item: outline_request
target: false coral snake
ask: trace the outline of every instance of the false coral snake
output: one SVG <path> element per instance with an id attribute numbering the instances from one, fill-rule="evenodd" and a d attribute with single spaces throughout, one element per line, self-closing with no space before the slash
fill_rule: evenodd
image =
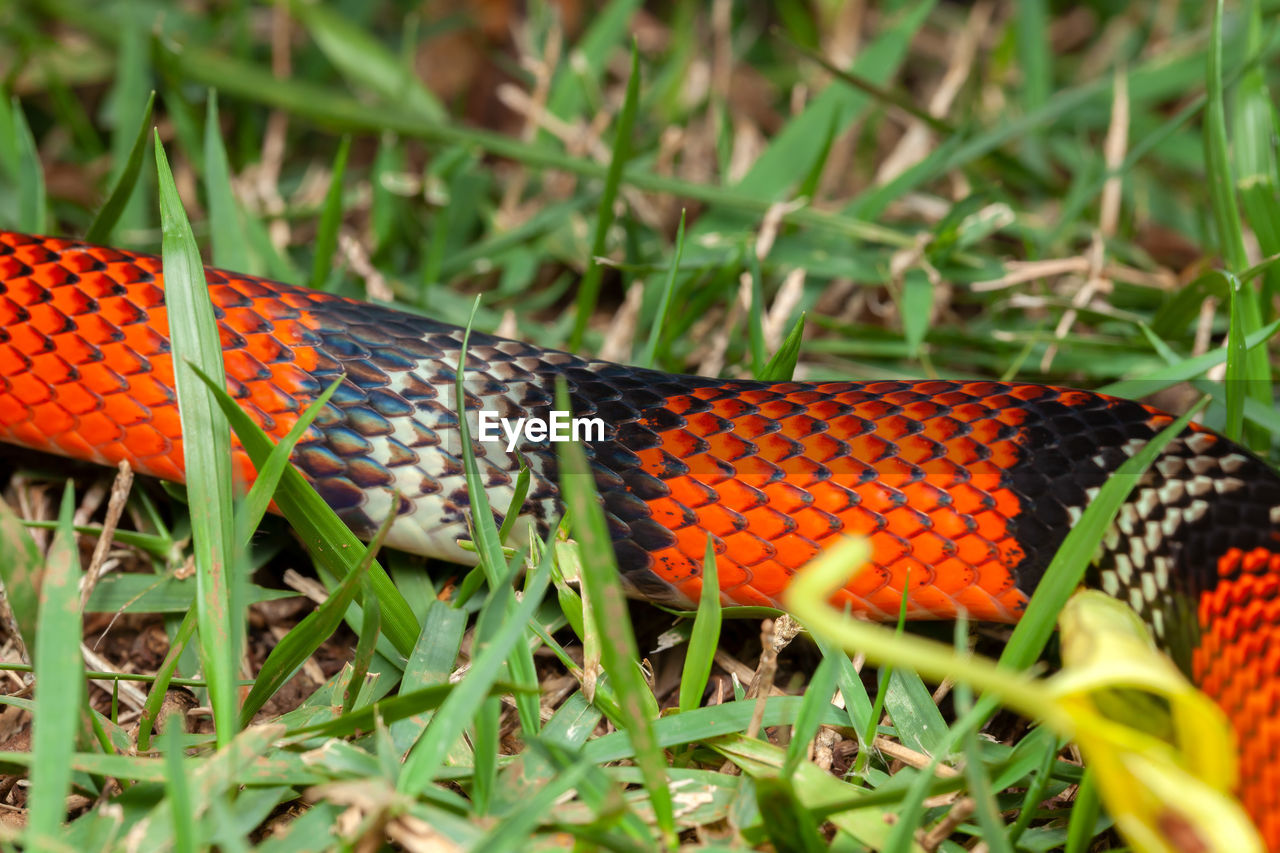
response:
<path id="1" fill-rule="evenodd" d="M 639 598 L 681 603 L 697 599 L 708 532 L 716 547 L 722 595 L 729 603 L 774 605 L 796 570 L 844 532 L 869 536 L 875 562 L 840 593 L 853 610 L 880 618 L 896 616 L 905 589 L 909 617 L 1016 620 L 1069 527 L 1112 472 L 1173 418 L 1136 402 L 1056 387 L 988 382 L 765 383 L 682 376 L 591 360 L 476 333 L 466 356 L 468 405 L 508 418 L 549 415 L 556 376 L 568 380 L 575 414 L 603 420 L 604 436 L 588 447 L 625 583 Z M 460 329 L 400 311 L 210 268 L 206 273 L 220 328 L 230 392 L 265 429 L 280 438 L 314 397 L 339 375 L 346 377 L 294 453 L 295 464 L 352 529 L 367 537 L 390 512 L 396 512 L 388 543 L 421 554 L 465 560 L 467 495 L 451 391 L 461 343 Z M 1252 454 L 1212 432 L 1194 426 L 1167 447 L 1124 504 L 1096 562 L 1094 583 L 1132 604 L 1183 667 L 1226 710 L 1241 744 L 1241 796 L 1272 849 L 1280 849 L 1280 534 L 1280 476 Z M 128 462 L 139 472 L 182 481 L 183 461 L 159 258 L 59 239 L 0 232 L 0 440 L 98 463 Z M 542 531 L 558 515 L 556 456 L 548 440 L 520 443 L 534 475 L 523 511 Z M 501 442 L 473 444 L 497 512 L 510 506 L 518 460 Z M 253 466 L 237 448 L 235 467 L 247 481 Z"/>

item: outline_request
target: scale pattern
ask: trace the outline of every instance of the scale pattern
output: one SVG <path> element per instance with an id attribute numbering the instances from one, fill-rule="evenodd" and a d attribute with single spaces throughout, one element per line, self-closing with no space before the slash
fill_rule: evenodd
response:
<path id="1" fill-rule="evenodd" d="M 844 603 L 873 618 L 895 618 L 905 593 L 910 617 L 1016 621 L 1063 536 L 1113 471 L 1173 418 L 1139 403 L 1064 388 L 989 382 L 767 383 L 718 380 L 636 369 L 481 334 L 473 335 L 464 373 L 468 419 L 485 409 L 507 418 L 549 415 L 557 377 L 567 381 L 575 416 L 600 419 L 603 433 L 586 444 L 624 578 L 633 595 L 670 604 L 697 600 L 707 539 L 714 545 L 725 602 L 775 605 L 794 572 L 838 537 L 855 532 L 870 537 L 874 563 L 839 594 Z M 297 466 L 357 534 L 368 535 L 392 512 L 391 544 L 416 553 L 466 562 L 467 508 L 454 386 L 461 330 L 423 317 L 210 268 L 207 277 L 221 332 L 229 391 L 261 426 L 279 438 L 322 389 L 341 376 L 341 385 L 294 453 Z M 1172 654 L 1228 712 L 1242 744 L 1242 797 L 1273 848 L 1280 847 L 1280 683 L 1280 477 L 1255 456 L 1210 432 L 1193 427 L 1172 443 L 1133 491 L 1096 559 L 1093 582 L 1136 607 Z M 0 231 L 0 441 L 105 464 L 126 460 L 138 471 L 176 481 L 184 474 L 159 258 L 69 241 Z M 559 517 L 554 446 L 525 439 L 510 453 L 503 442 L 473 442 L 498 520 L 509 508 L 520 457 L 527 460 L 534 478 L 519 521 L 545 533 Z M 236 444 L 234 466 L 243 482 L 252 480 L 253 467 Z"/>

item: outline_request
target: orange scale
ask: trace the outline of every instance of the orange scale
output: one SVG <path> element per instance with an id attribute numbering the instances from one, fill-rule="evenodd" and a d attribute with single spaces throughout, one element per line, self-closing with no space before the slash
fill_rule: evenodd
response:
<path id="1" fill-rule="evenodd" d="M 954 619 L 957 614 L 957 604 L 953 598 L 934 587 L 926 587 L 919 589 L 913 589 L 908 600 L 909 613 L 911 618 L 944 619 Z"/>
<path id="2" fill-rule="evenodd" d="M 253 334 L 246 337 L 246 349 L 249 354 L 264 364 L 275 364 L 289 361 L 293 358 L 290 350 L 269 334 Z"/>
<path id="3" fill-rule="evenodd" d="M 812 483 L 807 489 L 813 499 L 813 506 L 826 512 L 838 515 L 852 508 L 857 500 L 856 493 L 837 482 L 830 480 L 824 480 Z"/>
<path id="4" fill-rule="evenodd" d="M 953 506 L 956 511 L 967 516 L 973 516 L 995 506 L 995 498 L 987 491 L 976 487 L 971 482 L 959 484 L 948 491 L 953 500 Z"/>
<path id="5" fill-rule="evenodd" d="M 837 463 L 846 458 L 847 447 L 844 443 L 833 437 L 828 432 L 809 434 L 800 440 L 806 456 L 821 463 Z M 835 470 L 835 464 L 831 467 Z"/>
<path id="6" fill-rule="evenodd" d="M 77 459 L 92 460 L 96 458 L 97 452 L 95 448 L 87 442 L 81 433 L 77 430 L 63 433 L 51 439 L 50 445 L 56 447 L 58 452 Z"/>
<path id="7" fill-rule="evenodd" d="M 58 388 L 58 405 L 74 415 L 82 415 L 92 411 L 97 411 L 97 407 L 102 405 L 102 399 L 77 382 L 72 382 Z M 4 407 L 4 401 L 0 399 L 0 407 Z"/>
<path id="8" fill-rule="evenodd" d="M 676 540 L 675 549 L 687 558 L 694 561 L 700 566 L 705 556 L 708 531 L 696 525 L 673 531 Z M 712 534 L 713 547 L 717 555 L 725 553 L 726 547 L 724 540 Z"/>
<path id="9" fill-rule="evenodd" d="M 820 553 L 821 549 L 818 545 L 811 541 L 794 533 L 788 533 L 772 541 L 776 561 L 794 570 L 798 570 Z"/>
<path id="10" fill-rule="evenodd" d="M 794 514 L 804 507 L 811 505 L 813 501 L 812 496 L 806 491 L 783 480 L 780 480 L 766 485 L 761 489 L 767 497 L 769 506 L 777 511 L 789 514 Z"/>
<path id="11" fill-rule="evenodd" d="M 718 584 L 722 594 L 730 592 L 735 589 L 749 583 L 753 580 L 753 573 L 742 566 L 731 560 L 717 560 L 716 564 Z"/>
<path id="12" fill-rule="evenodd" d="M 903 403 L 902 414 L 906 417 L 919 422 L 928 421 L 943 415 L 947 411 L 946 407 L 931 399 L 918 399 Z M 921 389 L 917 389 L 912 393 L 927 393 Z"/>
<path id="13" fill-rule="evenodd" d="M 660 433 L 662 441 L 662 449 L 678 459 L 685 459 L 704 452 L 706 448 L 706 441 L 688 430 L 677 428 Z"/>
<path id="14" fill-rule="evenodd" d="M 756 445 L 730 433 L 707 435 L 704 440 L 709 444 L 707 452 L 711 455 L 730 463 L 759 459 L 756 455 L 759 451 Z"/>
<path id="15" fill-rule="evenodd" d="M 718 537 L 725 537 L 746 529 L 748 525 L 747 519 L 741 514 L 734 511 L 723 504 L 710 504 L 699 509 L 696 515 L 698 524 L 706 530 Z"/>
<path id="16" fill-rule="evenodd" d="M 905 505 L 890 510 L 884 513 L 889 531 L 905 539 L 910 539 L 928 528 L 928 518 L 911 507 Z"/>
<path id="17" fill-rule="evenodd" d="M 760 456 L 776 463 L 791 458 L 795 457 L 803 452 L 803 444 L 782 432 L 758 436 L 753 443 Z"/>
<path id="18" fill-rule="evenodd" d="M 137 469 L 152 476 L 177 482 L 185 482 L 184 464 L 180 455 L 163 455 L 149 458 L 144 462 L 140 459 Z"/>
<path id="19" fill-rule="evenodd" d="M 995 443 L 1006 440 L 1000 437 L 1008 430 L 1008 425 L 997 420 L 989 415 L 971 423 L 969 435 L 972 440 L 989 447 Z"/>
<path id="20" fill-rule="evenodd" d="M 778 601 L 758 591 L 753 584 L 745 584 L 737 587 L 733 590 L 731 595 L 727 595 L 732 605 L 747 607 L 778 607 Z"/>
<path id="21" fill-rule="evenodd" d="M 865 462 L 850 455 L 845 455 L 829 459 L 823 463 L 831 472 L 833 477 L 842 478 L 851 488 L 856 485 L 875 476 L 873 467 Z"/>
<path id="22" fill-rule="evenodd" d="M 784 473 L 787 480 L 804 489 L 809 490 L 815 485 L 825 481 L 831 476 L 831 472 L 826 466 L 822 465 L 799 453 L 784 459 L 774 461 Z"/>
<path id="23" fill-rule="evenodd" d="M 886 530 L 870 534 L 869 538 L 872 549 L 872 560 L 876 565 L 888 567 L 907 556 L 910 550 L 908 542 L 902 537 Z"/>
<path id="24" fill-rule="evenodd" d="M 735 476 L 761 488 L 766 488 L 783 479 L 782 471 L 772 462 L 760 456 L 744 455 L 740 458 L 736 458 L 732 460 Z M 714 458 L 721 459 L 725 458 L 716 454 Z"/>
<path id="25" fill-rule="evenodd" d="M 787 515 L 779 512 L 767 506 L 762 506 L 745 511 L 743 515 L 747 524 L 746 529 L 757 536 L 770 541 L 791 532 L 795 529 L 795 522 Z"/>
<path id="26" fill-rule="evenodd" d="M 800 509 L 791 515 L 797 523 L 795 532 L 804 537 L 815 541 L 819 541 L 844 530 L 844 526 L 839 517 L 810 506 Z"/>
<path id="27" fill-rule="evenodd" d="M 151 426 L 172 440 L 179 440 L 182 433 L 179 413 L 177 405 L 170 405 L 151 410 Z"/>
<path id="28" fill-rule="evenodd" d="M 38 406 L 33 412 L 31 418 L 32 424 L 46 436 L 52 437 L 75 428 L 76 424 L 76 419 L 59 405 L 53 404 Z"/>
<path id="29" fill-rule="evenodd" d="M 9 393 L 0 392 L 0 425 L 9 426 L 26 420 L 28 416 L 26 406 Z M 0 380 L 0 389 L 9 387 L 9 380 Z"/>
<path id="30" fill-rule="evenodd" d="M 884 460 L 891 458 L 897 451 L 896 446 L 879 435 L 871 434 L 855 436 L 847 440 L 851 455 L 861 461 L 879 469 Z"/>
<path id="31" fill-rule="evenodd" d="M 137 325 L 125 326 L 121 329 L 125 337 L 125 343 L 141 358 L 149 358 L 154 356 L 167 355 L 169 350 L 169 343 L 166 337 L 159 333 L 150 325 L 139 324 Z"/>
<path id="32" fill-rule="evenodd" d="M 227 375 L 245 383 L 261 380 L 270 376 L 270 372 L 264 365 L 245 350 L 241 349 L 223 352 L 224 365 Z"/>
<path id="33" fill-rule="evenodd" d="M 698 507 L 706 504 L 706 488 L 696 479 L 689 477 L 678 477 L 665 481 L 670 491 L 670 498 L 684 507 Z"/>
<path id="34" fill-rule="evenodd" d="M 639 459 L 642 470 L 657 477 L 666 467 L 666 457 L 661 447 L 652 447 L 635 451 L 636 455 Z"/>
<path id="35" fill-rule="evenodd" d="M 46 335 L 57 335 L 73 330 L 75 326 L 74 322 L 50 303 L 44 303 L 28 306 L 28 324 L 34 329 Z"/>
<path id="36" fill-rule="evenodd" d="M 749 532 L 743 531 L 736 531 L 724 537 L 725 548 L 725 556 L 729 561 L 744 567 L 753 567 L 765 561 L 773 558 L 778 551 L 773 544 Z"/>
<path id="37" fill-rule="evenodd" d="M 10 425 L 9 434 L 19 442 L 37 448 L 45 448 L 49 446 L 49 435 L 40 429 L 29 419 L 24 420 Z"/>
<path id="38" fill-rule="evenodd" d="M 753 413 L 741 416 L 733 421 L 733 430 L 736 435 L 750 439 L 754 439 L 759 436 L 774 433 L 778 428 L 778 421 Z"/>
<path id="39" fill-rule="evenodd" d="M 101 411 L 95 411 L 79 417 L 78 430 L 90 444 L 100 449 L 123 438 L 125 433 L 122 427 Z"/>
<path id="40" fill-rule="evenodd" d="M 942 537 L 931 531 L 923 531 L 910 539 L 912 556 L 930 566 L 936 566 L 946 559 L 955 547 L 951 541 Z"/>
<path id="41" fill-rule="evenodd" d="M 51 303 L 57 310 L 68 316 L 77 316 L 96 311 L 98 303 L 78 286 L 57 287 L 52 290 Z"/>
<path id="42" fill-rule="evenodd" d="M 16 350 L 28 356 L 53 350 L 55 345 L 49 337 L 40 333 L 33 327 L 24 324 L 8 328 L 9 341 Z"/>
<path id="43" fill-rule="evenodd" d="M 151 420 L 151 412 L 126 394 L 115 394 L 104 397 L 101 412 L 119 425 L 126 428 L 139 424 L 146 423 Z"/>
<path id="44" fill-rule="evenodd" d="M 854 490 L 859 498 L 859 505 L 866 510 L 881 516 L 889 510 L 903 503 L 904 498 L 899 490 L 890 488 L 879 480 L 872 480 L 856 486 Z"/>
<path id="45" fill-rule="evenodd" d="M 965 563 L 976 568 L 998 559 L 999 552 L 995 545 L 990 541 L 977 534 L 970 534 L 955 540 L 956 548 L 955 557 Z"/>
<path id="46" fill-rule="evenodd" d="M 905 485 L 900 489 L 907 498 L 909 506 L 924 514 L 930 514 L 939 508 L 944 498 L 945 493 L 942 489 L 930 483 L 927 479 Z"/>
<path id="47" fill-rule="evenodd" d="M 122 444 L 135 457 L 141 459 L 167 454 L 172 448 L 171 441 L 149 426 L 141 426 L 128 430 Z"/>
<path id="48" fill-rule="evenodd" d="M 77 378 L 77 372 L 57 353 L 44 353 L 31 357 L 31 371 L 44 381 L 51 385 L 59 385 L 64 384 Z"/>
<path id="49" fill-rule="evenodd" d="M 1011 591 L 1016 591 L 1016 579 L 1008 568 L 993 560 L 989 560 L 975 565 L 977 581 L 977 585 L 993 597 L 998 598 L 1004 596 Z"/>
<path id="50" fill-rule="evenodd" d="M 151 374 L 141 374 L 131 378 L 129 394 L 140 403 L 149 408 L 170 405 L 176 405 L 176 397 L 171 387 Z"/>
<path id="51" fill-rule="evenodd" d="M 82 330 L 86 328 L 86 324 L 91 322 L 103 325 L 102 331 L 107 326 L 120 327 L 156 321 L 155 312 L 148 313 L 136 305 L 126 297 L 112 296 L 99 300 L 99 311 L 94 314 L 77 317 L 77 324 Z"/>
<path id="52" fill-rule="evenodd" d="M 754 407 L 739 399 L 728 397 L 711 402 L 711 412 L 719 417 L 729 420 L 734 420 L 754 412 Z"/>
<path id="53" fill-rule="evenodd" d="M 977 580 L 977 572 L 973 567 L 954 557 L 948 556 L 933 563 L 934 579 L 933 583 L 953 597 L 973 586 Z"/>
<path id="54" fill-rule="evenodd" d="M 946 449 L 944 445 L 930 438 L 919 434 L 906 436 L 898 441 L 899 453 L 900 458 L 907 462 L 920 466 L 939 458 L 946 457 Z"/>
<path id="55" fill-rule="evenodd" d="M 22 373 L 8 378 L 9 393 L 23 405 L 31 407 L 49 403 L 53 398 L 53 393 L 48 384 L 32 373 Z"/>
<path id="56" fill-rule="evenodd" d="M 963 428 L 962 422 L 949 415 L 943 415 L 927 420 L 922 436 L 944 444 L 949 444 L 957 439 Z"/>
<path id="57" fill-rule="evenodd" d="M 945 539 L 953 542 L 957 539 L 970 533 L 966 517 L 957 512 L 951 507 L 939 507 L 929 512 L 929 516 L 933 532 Z"/>
<path id="58" fill-rule="evenodd" d="M 775 560 L 770 559 L 753 566 L 751 572 L 751 587 L 759 594 L 775 601 L 790 584 L 794 576 L 794 571 Z"/>

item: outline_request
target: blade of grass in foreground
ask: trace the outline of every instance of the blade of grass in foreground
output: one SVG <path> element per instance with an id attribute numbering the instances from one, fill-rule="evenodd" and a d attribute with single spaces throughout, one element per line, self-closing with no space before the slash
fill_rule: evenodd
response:
<path id="1" fill-rule="evenodd" d="M 301 538 L 317 564 L 337 578 L 342 578 L 359 567 L 365 546 L 338 517 L 295 468 L 290 465 L 284 467 L 274 499 L 287 520 Z M 406 656 L 413 650 L 420 627 L 411 609 L 382 567 L 375 561 L 368 571 L 378 597 L 384 631 L 398 652 Z M 265 470 L 274 445 L 270 437 L 224 392 L 213 395 L 257 470 Z"/>
<path id="2" fill-rule="evenodd" d="M 395 516 L 392 512 L 380 527 L 373 541 L 368 545 L 356 570 L 348 573 L 339 586 L 320 607 L 308 614 L 277 643 L 265 661 L 241 710 L 241 727 L 249 725 L 254 715 L 337 629 L 354 598 Z"/>
<path id="3" fill-rule="evenodd" d="M 471 331 L 480 300 L 477 296 L 463 334 L 454 385 L 457 408 L 460 446 L 471 513 L 471 532 L 479 557 L 479 563 L 491 590 L 501 593 L 498 600 L 506 613 L 515 608 L 511 574 L 502 546 L 502 534 L 497 526 L 472 445 L 470 427 L 466 414 L 465 368 Z M 528 736 L 534 736 L 540 728 L 540 709 L 536 694 L 538 680 L 531 650 L 526 642 L 515 647 L 509 665 L 513 680 L 532 689 L 534 693 L 519 693 L 516 697 L 517 709 L 523 732 Z M 507 514 L 519 514 L 520 506 L 514 494 L 512 502 L 507 508 Z M 481 632 L 480 639 L 488 639 L 487 634 Z M 478 620 L 477 629 L 481 628 L 484 620 Z"/>
<path id="4" fill-rule="evenodd" d="M 228 744 L 236 732 L 238 697 L 237 671 L 244 630 L 243 613 L 233 611 L 233 603 L 245 600 L 233 587 L 233 501 L 229 428 L 211 393 L 195 374 L 195 367 L 212 376 L 225 376 L 222 350 L 200 256 L 157 131 L 155 141 L 163 238 L 163 264 L 177 398 L 184 438 L 183 452 L 198 582 L 197 607 L 201 660 L 207 677 L 218 745 Z"/>
<path id="5" fill-rule="evenodd" d="M 582 549 L 582 582 L 600 633 L 609 639 L 602 647 L 603 663 L 617 694 L 659 828 L 667 848 L 675 848 L 676 838 L 673 805 L 667 782 L 666 761 L 655 737 L 648 709 L 652 695 L 638 667 L 639 653 L 619 579 L 615 555 L 594 485 L 595 480 L 582 447 L 572 441 L 559 444 L 560 484 L 562 499 L 572 520 L 572 530 Z M 573 411 L 566 386 L 560 378 L 557 383 L 556 408 L 562 411 Z"/>
<path id="6" fill-rule="evenodd" d="M 26 836 L 30 850 L 46 849 L 59 836 L 72 777 L 71 757 L 74 753 L 84 685 L 83 665 L 80 651 L 81 625 L 78 584 L 80 573 L 79 557 L 72 521 L 75 504 L 72 484 L 67 483 L 60 506 L 58 530 L 45 562 L 46 568 L 41 588 L 35 656 L 35 710 L 33 714 L 31 784 L 28 796 L 28 820 Z"/>

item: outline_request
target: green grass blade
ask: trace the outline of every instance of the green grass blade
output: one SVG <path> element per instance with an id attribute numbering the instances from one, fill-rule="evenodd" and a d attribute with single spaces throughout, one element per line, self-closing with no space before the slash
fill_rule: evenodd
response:
<path id="1" fill-rule="evenodd" d="M 708 533 L 703 565 L 702 586 L 699 602 L 687 648 L 685 664 L 681 677 L 678 699 L 679 710 L 683 712 L 699 707 L 707 685 L 719 640 L 721 625 L 721 607 L 718 570 L 712 535 Z"/>
<path id="2" fill-rule="evenodd" d="M 32 654 L 37 633 L 37 617 L 39 597 L 39 580 L 42 569 L 42 559 L 36 544 L 20 519 L 5 501 L 0 500 L 0 578 L 12 613 L 28 655 Z"/>
<path id="3" fill-rule="evenodd" d="M 80 577 L 79 554 L 71 520 L 76 506 L 71 482 L 67 482 L 60 505 L 58 530 L 46 561 L 46 568 L 40 587 L 37 642 L 34 651 L 35 681 L 35 705 L 33 715 L 31 785 L 28 795 L 27 828 L 28 849 L 42 849 L 60 836 L 72 779 L 71 758 L 75 750 L 84 690 L 83 666 L 80 648 L 82 630 L 78 584 Z"/>
<path id="4" fill-rule="evenodd" d="M 1222 59 L 1222 0 L 1216 0 L 1207 59 L 1207 101 L 1204 120 L 1204 154 L 1208 186 L 1220 250 L 1229 271 L 1237 274 L 1247 268 L 1247 263 L 1239 214 L 1233 189 L 1235 185 L 1230 168 L 1224 101 Z"/>
<path id="5" fill-rule="evenodd" d="M 216 89 L 209 89 L 203 142 L 204 158 L 204 183 L 209 212 L 209 221 L 213 264 L 220 267 L 241 272 L 254 272 L 245 231 L 241 223 L 237 203 L 232 190 L 230 166 L 222 138 L 217 93 Z"/>
<path id="6" fill-rule="evenodd" d="M 342 713 L 349 713 L 354 710 L 356 701 L 365 682 L 375 653 L 376 643 L 380 629 L 380 615 L 376 593 L 368 579 L 367 572 L 361 572 L 360 577 L 363 597 L 362 606 L 362 619 L 355 652 L 352 662 L 352 673 L 343 696 Z"/>
<path id="7" fill-rule="evenodd" d="M 19 101 L 15 96 L 11 102 L 11 115 L 17 142 L 16 147 L 18 158 L 17 170 L 18 210 L 17 227 L 35 234 L 44 234 L 47 230 L 47 200 L 43 168 L 35 141 Z"/>
<path id="8" fill-rule="evenodd" d="M 351 144 L 351 136 L 344 136 L 341 141 L 333 163 L 330 181 L 317 231 L 310 285 L 313 289 L 322 289 L 328 280 L 337 246 L 339 229 L 342 221 L 342 200 L 343 182 Z"/>
<path id="9" fill-rule="evenodd" d="M 291 12 L 306 28 L 317 46 L 344 77 L 375 92 L 384 100 L 409 113 L 436 120 L 444 118 L 445 113 L 438 100 L 415 76 L 412 68 L 368 33 L 354 25 L 336 10 L 322 4 L 293 0 L 288 5 Z"/>
<path id="10" fill-rule="evenodd" d="M 270 503 L 287 468 L 294 448 L 344 379 L 339 376 L 304 411 L 283 439 L 274 446 L 245 497 L 236 511 L 235 521 L 236 541 L 239 548 L 248 549 L 253 535 L 268 510 Z M 197 371 L 200 377 L 216 394 L 222 390 L 209 377 Z"/>
<path id="11" fill-rule="evenodd" d="M 139 751 L 150 750 L 153 726 L 158 720 L 168 689 L 188 643 L 195 633 L 197 622 L 197 614 L 194 608 L 186 613 L 170 643 L 170 647 L 155 675 L 155 679 L 140 716 L 137 740 Z"/>
<path id="12" fill-rule="evenodd" d="M 635 746 L 637 763 L 641 770 L 659 828 L 668 847 L 674 847 L 676 839 L 673 806 L 666 778 L 666 763 L 654 734 L 648 707 L 654 699 L 638 668 L 639 654 L 618 575 L 616 560 L 588 461 L 582 448 L 574 442 L 563 442 L 559 446 L 560 487 L 574 536 L 580 544 L 582 555 L 582 582 L 587 591 L 598 631 L 611 641 L 603 643 L 602 658 L 624 713 L 624 722 Z M 557 409 L 572 411 L 566 386 L 560 381 L 557 388 Z"/>
<path id="13" fill-rule="evenodd" d="M 686 218 L 686 210 L 682 209 L 676 237 L 675 248 L 661 295 L 656 315 L 650 330 L 649 338 L 644 353 L 637 363 L 639 367 L 653 368 L 656 358 L 656 353 L 674 289 L 684 246 Z"/>
<path id="14" fill-rule="evenodd" d="M 436 776 L 450 747 L 465 728 L 482 699 L 489 694 L 507 660 L 527 629 L 526 624 L 541 604 L 549 579 L 552 548 L 548 547 L 533 574 L 521 600 L 504 621 L 500 629 L 473 659 L 469 672 L 444 701 L 423 735 L 414 745 L 405 760 L 397 787 L 400 792 L 417 793 L 426 788 Z M 490 590 L 490 597 L 503 595 L 503 589 Z"/>
<path id="15" fill-rule="evenodd" d="M 85 241 L 92 243 L 103 243 L 108 241 L 137 185 L 147 145 L 151 138 L 150 132 L 156 92 L 151 91 L 138 130 L 124 167 L 116 178 L 106 202 L 102 205 L 85 234 Z"/>
<path id="16" fill-rule="evenodd" d="M 490 587 L 498 596 L 506 613 L 514 610 L 514 596 L 500 531 L 497 526 L 472 445 L 470 426 L 466 416 L 465 368 L 471 329 L 480 301 L 478 297 L 473 304 L 471 316 L 464 331 L 455 378 L 454 390 L 456 394 L 460 444 L 471 512 L 471 528 L 481 568 Z M 519 684 L 535 688 L 538 682 L 531 650 L 526 642 L 516 647 L 510 665 L 512 676 Z M 516 698 L 523 731 L 531 737 L 540 729 L 540 711 L 536 697 L 521 692 Z M 519 513 L 520 506 L 514 503 L 508 507 L 508 513 Z"/>
<path id="17" fill-rule="evenodd" d="M 755 378 L 764 381 L 791 381 L 797 364 L 804 333 L 805 315 L 803 311 L 778 349 Z"/>
<path id="18" fill-rule="evenodd" d="M 189 786 L 187 762 L 182 742 L 183 727 L 180 720 L 170 720 L 162 735 L 164 759 L 167 772 L 166 789 L 173 825 L 173 848 L 176 853 L 194 853 L 199 847 L 198 831 L 199 821 L 193 811 Z"/>
<path id="19" fill-rule="evenodd" d="M 335 577 L 342 578 L 359 568 L 365 547 L 293 466 L 285 466 L 274 498 L 277 505 L 298 534 L 317 563 Z M 400 653 L 407 656 L 413 649 L 419 630 L 417 620 L 408 604 L 379 564 L 375 561 L 368 570 L 380 603 L 382 625 L 387 636 Z M 264 469 L 274 444 L 271 439 L 224 391 L 213 396 L 257 469 Z"/>
<path id="20" fill-rule="evenodd" d="M 1230 289 L 1225 392 L 1226 419 L 1223 432 L 1226 437 L 1237 442 L 1242 440 L 1244 429 L 1244 410 L 1248 381 L 1247 350 L 1245 346 L 1246 331 L 1244 302 L 1250 299 L 1250 294 L 1243 292 L 1246 287 L 1236 276 L 1224 272 Z"/>
<path id="21" fill-rule="evenodd" d="M 184 438 L 183 452 L 198 582 L 197 602 L 201 658 L 207 679 L 219 745 L 228 743 L 235 734 L 238 717 L 238 663 L 243 642 L 244 614 L 230 609 L 235 600 L 230 572 L 234 562 L 230 432 L 226 419 L 195 372 L 195 367 L 212 376 L 224 376 L 222 349 L 199 253 L 158 135 L 155 142 L 163 233 L 163 260 L 176 390 Z"/>
<path id="22" fill-rule="evenodd" d="M 830 705 L 836 685 L 836 669 L 829 658 L 824 655 L 805 690 L 790 742 L 787 747 L 786 756 L 782 771 L 783 776 L 791 777 L 796 773 L 801 762 L 808 757 L 808 747 L 816 736 L 826 707 Z"/>
<path id="23" fill-rule="evenodd" d="M 611 159 L 608 167 L 597 213 L 591 253 L 586 272 L 578 288 L 574 326 L 569 339 L 569 350 L 580 350 L 587 325 L 596 307 L 604 269 L 596 259 L 605 255 L 607 248 L 608 233 L 614 222 L 614 206 L 622 181 L 623 171 L 634 147 L 631 139 L 638 104 L 640 79 L 638 53 L 633 44 L 631 55 L 631 75 L 628 81 L 625 99 L 618 117 Z"/>
<path id="24" fill-rule="evenodd" d="M 241 726 L 248 726 L 257 712 L 285 683 L 338 627 L 356 595 L 394 518 L 391 513 L 382 523 L 374 540 L 365 550 L 357 569 L 347 574 L 337 588 L 318 608 L 307 615 L 277 643 L 263 664 L 241 710 Z"/>

